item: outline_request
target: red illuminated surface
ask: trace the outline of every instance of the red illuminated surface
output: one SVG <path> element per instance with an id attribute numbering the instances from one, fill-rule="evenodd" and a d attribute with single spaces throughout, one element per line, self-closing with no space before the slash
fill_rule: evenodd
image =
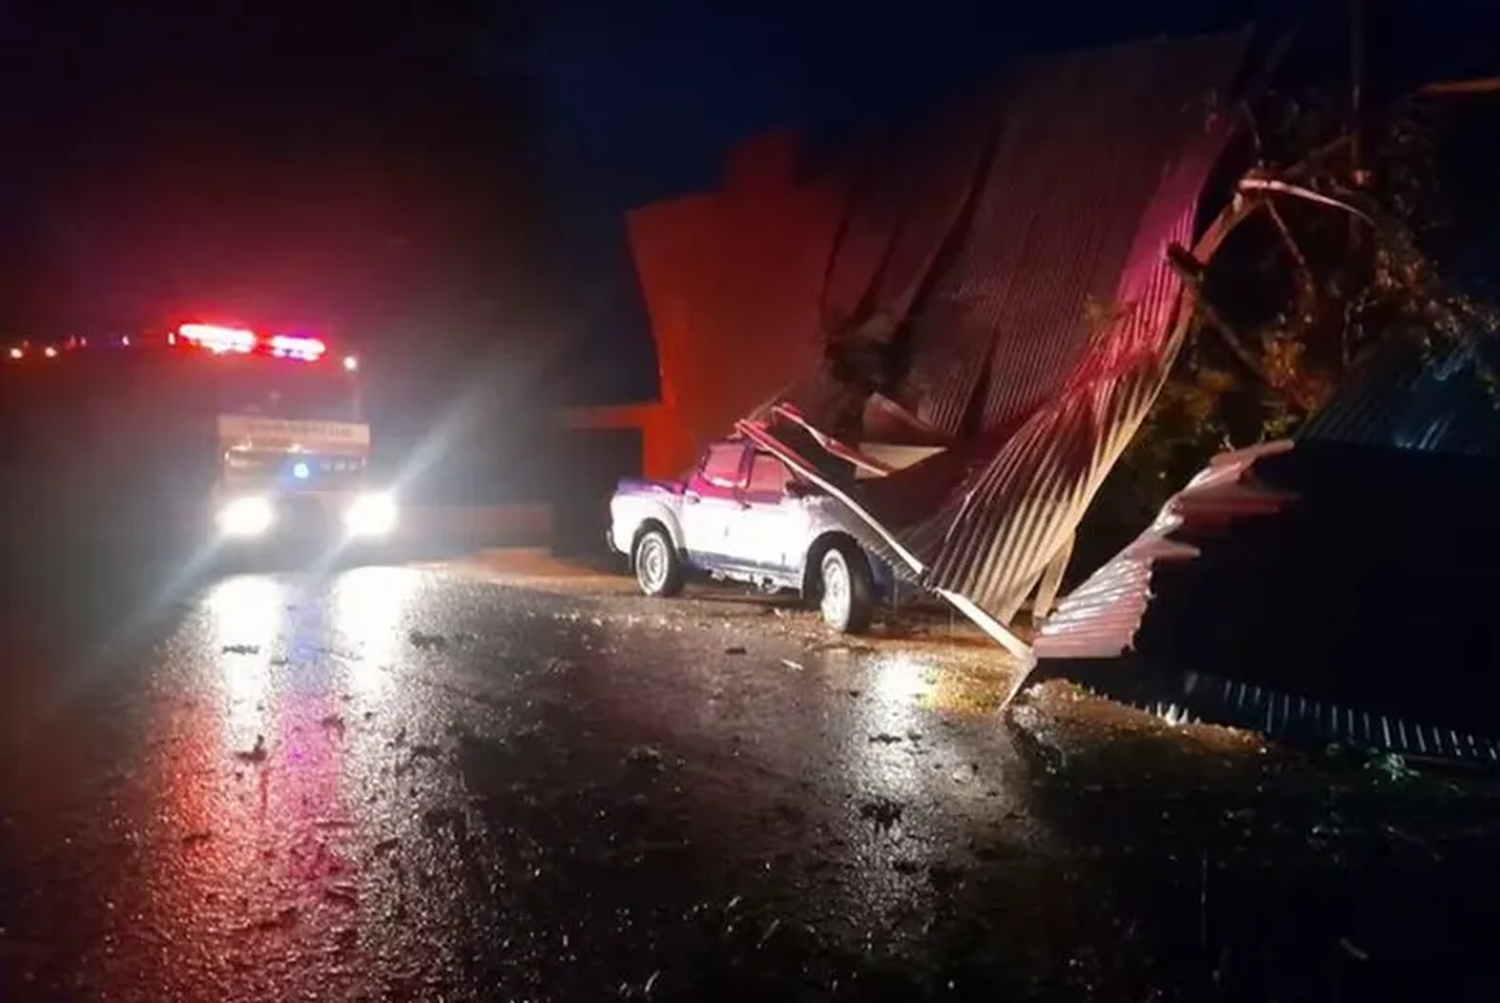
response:
<path id="1" fill-rule="evenodd" d="M 163 997 L 209 1000 L 225 962 L 244 972 L 273 972 L 281 964 L 287 935 L 308 946 L 298 965 L 325 978 L 337 978 L 347 955 L 331 948 L 358 922 L 373 879 L 361 868 L 361 850 L 385 835 L 368 833 L 348 780 L 378 771 L 369 758 L 386 749 L 346 740 L 344 717 L 352 696 L 368 699 L 371 693 L 344 674 L 344 666 L 317 653 L 311 640 L 324 625 L 314 610 L 291 615 L 294 592 L 265 577 L 243 576 L 219 582 L 205 599 L 211 652 L 227 644 L 249 644 L 257 654 L 210 658 L 200 667 L 212 698 L 187 702 L 168 700 L 154 706 L 152 728 L 173 738 L 148 753 L 141 774 L 150 797 L 142 797 L 146 888 L 134 894 L 143 902 L 140 926 L 169 932 L 160 948 Z"/>

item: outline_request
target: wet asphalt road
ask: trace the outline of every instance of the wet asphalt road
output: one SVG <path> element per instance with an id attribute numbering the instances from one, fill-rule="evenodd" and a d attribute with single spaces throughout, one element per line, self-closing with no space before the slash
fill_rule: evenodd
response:
<path id="1" fill-rule="evenodd" d="M 531 581 L 481 563 L 239 575 L 159 594 L 145 584 L 97 589 L 71 607 L 54 596 L 10 599 L 0 758 L 0 1000 L 438 1000 L 1086 998 L 1125 999 L 1409 998 L 1409 991 L 1488 999 L 1489 975 L 1475 962 L 1500 911 L 1485 888 L 1495 879 L 1497 801 L 1487 783 L 1287 757 L 1240 736 L 1173 733 L 1106 710 L 1083 714 L 1073 693 L 1045 693 L 1006 724 L 993 710 L 1006 667 L 941 626 L 851 645 L 829 639 L 806 615 L 747 601 L 646 602 L 607 580 Z"/>

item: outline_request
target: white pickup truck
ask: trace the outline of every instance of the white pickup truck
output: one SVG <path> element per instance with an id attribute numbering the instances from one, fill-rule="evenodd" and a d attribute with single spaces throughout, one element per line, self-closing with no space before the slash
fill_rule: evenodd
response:
<path id="1" fill-rule="evenodd" d="M 871 556 L 827 514 L 832 500 L 817 487 L 797 477 L 780 459 L 745 440 L 735 439 L 712 444 L 684 481 L 621 480 L 611 501 L 610 549 L 627 557 L 643 594 L 659 597 L 678 595 L 689 572 L 750 584 L 767 591 L 793 590 L 818 607 L 825 621 L 840 632 L 858 633 L 868 629 L 877 603 L 896 588 L 888 566 Z"/>

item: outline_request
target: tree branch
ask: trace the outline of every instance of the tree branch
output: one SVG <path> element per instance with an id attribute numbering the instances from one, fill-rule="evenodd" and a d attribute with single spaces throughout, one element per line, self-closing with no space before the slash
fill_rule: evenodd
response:
<path id="1" fill-rule="evenodd" d="M 1285 247 L 1295 266 L 1304 289 L 1310 291 L 1313 283 L 1311 269 L 1307 259 L 1291 232 L 1282 213 L 1273 202 L 1267 201 L 1264 206 L 1281 237 Z"/>
<path id="2" fill-rule="evenodd" d="M 1295 304 L 1297 313 L 1296 326 L 1300 331 L 1311 324 L 1310 315 L 1317 298 L 1316 282 L 1310 265 L 1306 256 L 1292 233 L 1284 216 L 1273 200 L 1266 200 L 1264 204 L 1270 219 L 1281 237 L 1284 248 L 1292 261 L 1297 291 Z"/>
<path id="3" fill-rule="evenodd" d="M 1299 161 L 1277 172 L 1282 178 L 1295 180 L 1307 178 L 1321 168 L 1325 160 L 1337 153 L 1350 143 L 1351 134 L 1345 131 L 1309 153 Z"/>
<path id="4" fill-rule="evenodd" d="M 1435 82 L 1425 85 L 1416 92 L 1421 96 L 1444 96 L 1500 93 L 1500 77 L 1491 77 L 1463 80 Z"/>
<path id="5" fill-rule="evenodd" d="M 1334 198 L 1308 188 L 1283 181 L 1275 178 L 1248 175 L 1238 183 L 1241 191 L 1264 191 L 1288 195 L 1346 211 L 1375 226 L 1377 222 L 1366 212 L 1349 202 Z"/>

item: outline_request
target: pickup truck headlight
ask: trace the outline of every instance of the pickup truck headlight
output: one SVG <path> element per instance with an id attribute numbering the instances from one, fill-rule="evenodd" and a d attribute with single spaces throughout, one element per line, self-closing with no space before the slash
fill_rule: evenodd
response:
<path id="1" fill-rule="evenodd" d="M 398 504 L 391 495 L 384 493 L 373 493 L 357 496 L 345 512 L 345 524 L 350 537 L 375 537 L 389 535 L 396 526 L 399 516 Z"/>
<path id="2" fill-rule="evenodd" d="M 253 537 L 263 535 L 275 521 L 275 510 L 268 498 L 256 496 L 233 499 L 221 507 L 217 514 L 217 522 L 221 532 L 226 536 L 239 537 Z"/>

